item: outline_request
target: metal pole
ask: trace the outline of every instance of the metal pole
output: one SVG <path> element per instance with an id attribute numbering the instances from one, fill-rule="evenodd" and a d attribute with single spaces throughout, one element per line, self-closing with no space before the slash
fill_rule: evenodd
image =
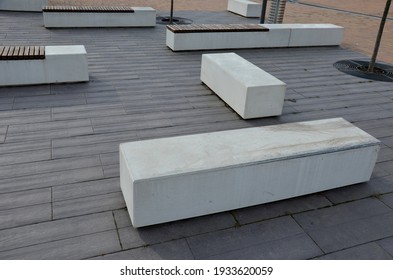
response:
<path id="1" fill-rule="evenodd" d="M 377 37 L 373 53 L 368 69 L 368 72 L 373 72 L 376 60 L 380 45 L 384 28 L 388 14 L 392 0 L 387 0 L 385 8 L 381 21 Z"/>
<path id="2" fill-rule="evenodd" d="M 267 6 L 267 0 L 263 0 L 262 4 L 262 8 L 261 13 L 260 22 L 261 24 L 265 23 L 266 8 Z"/>
<path id="3" fill-rule="evenodd" d="M 172 24 L 173 22 L 173 8 L 174 0 L 171 0 L 170 16 L 170 22 L 168 23 Z"/>

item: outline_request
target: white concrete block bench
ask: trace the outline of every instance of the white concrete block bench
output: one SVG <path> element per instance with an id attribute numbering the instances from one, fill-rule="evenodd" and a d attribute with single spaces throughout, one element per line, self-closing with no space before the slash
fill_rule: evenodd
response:
<path id="1" fill-rule="evenodd" d="M 82 27 L 154 27 L 156 24 L 156 10 L 150 7 L 111 7 L 65 6 L 46 6 L 43 8 L 44 26 L 48 28 L 59 28 Z"/>
<path id="2" fill-rule="evenodd" d="M 89 81 L 87 57 L 86 51 L 83 45 L 74 45 L 72 46 L 0 46 L 0 86 L 28 85 L 39 84 L 45 84 Z"/>
<path id="3" fill-rule="evenodd" d="M 256 17 L 260 17 L 261 15 L 262 4 L 254 2 L 253 1 L 243 0 L 228 0 L 227 9 L 229 11 L 242 16 L 245 17 L 252 17 L 250 18 Z"/>
<path id="4" fill-rule="evenodd" d="M 0 0 L 0 10 L 17 11 L 27 11 L 42 12 L 42 7 L 46 5 L 48 5 L 48 0 Z"/>
<path id="5" fill-rule="evenodd" d="M 201 80 L 244 119 L 264 117 L 281 115 L 283 107 L 286 88 L 286 84 L 253 64 L 234 53 L 222 53 L 218 54 L 203 54 L 201 66 Z"/>
<path id="6" fill-rule="evenodd" d="M 167 25 L 166 45 L 174 51 L 198 50 L 221 49 L 267 48 L 282 47 L 298 47 L 321 46 L 332 46 L 341 44 L 343 37 L 343 28 L 339 26 L 331 24 L 250 24 L 246 25 L 240 24 L 203 24 L 199 25 Z"/>
<path id="7" fill-rule="evenodd" d="M 120 171 L 121 187 L 133 226 L 140 227 L 266 203 L 363 182 L 369 180 L 379 152 L 379 141 L 341 118 L 226 131 L 124 143 L 120 145 Z"/>

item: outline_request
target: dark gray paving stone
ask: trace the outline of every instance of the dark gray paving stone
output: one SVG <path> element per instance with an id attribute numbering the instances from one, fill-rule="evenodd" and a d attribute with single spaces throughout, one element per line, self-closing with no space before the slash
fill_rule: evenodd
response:
<path id="1" fill-rule="evenodd" d="M 5 251 L 24 247 L 39 244 L 90 234 L 116 229 L 115 228 L 114 220 L 111 212 L 97 214 L 78 217 L 47 222 L 4 230 L 0 230 L 0 251 Z"/>
<path id="2" fill-rule="evenodd" d="M 43 150 L 39 150 L 29 151 L 14 153 L 5 154 L 1 155 L 0 160 L 0 166 L 3 165 L 10 165 L 14 164 L 25 163 L 41 161 L 50 160 L 51 158 L 51 149 L 47 149 Z"/>
<path id="3" fill-rule="evenodd" d="M 0 126 L 0 144 L 4 143 L 5 141 L 5 139 L 7 131 L 8 126 Z"/>
<path id="4" fill-rule="evenodd" d="M 53 203 L 53 215 L 54 219 L 77 216 L 94 213 L 124 208 L 125 204 L 122 192 L 115 192 L 101 195 L 97 195 L 74 199 L 65 200 L 59 201 Z"/>
<path id="5" fill-rule="evenodd" d="M 389 193 L 391 194 L 386 194 L 379 197 L 380 200 L 388 206 L 393 209 L 393 193 Z"/>
<path id="6" fill-rule="evenodd" d="M 31 152 L 41 150 L 50 149 L 51 147 L 51 142 L 50 140 L 47 140 L 43 141 L 32 141 L 13 143 L 8 143 L 0 145 L 0 153 L 1 155 L 5 154 L 9 154 L 22 152 L 26 152 L 30 151 Z"/>
<path id="7" fill-rule="evenodd" d="M 119 235 L 124 249 L 128 249 L 146 245 L 155 244 L 161 242 L 187 237 L 228 228 L 235 226 L 235 221 L 229 213 L 222 213 L 173 222 L 136 229 L 131 226 L 130 219 L 126 210 L 114 211 L 117 226 L 119 229 Z"/>
<path id="8" fill-rule="evenodd" d="M 43 188 L 41 189 L 33 190 L 18 192 L 13 192 L 6 194 L 0 194 L 0 210 L 4 210 L 21 207 L 40 204 L 49 203 L 51 202 L 51 188 Z"/>
<path id="9" fill-rule="evenodd" d="M 119 164 L 114 164 L 116 165 L 107 165 L 103 166 L 104 176 L 106 178 L 120 177 L 120 173 Z"/>
<path id="10" fill-rule="evenodd" d="M 94 258 L 100 260 L 190 260 L 194 259 L 186 241 L 183 239 L 163 243 L 155 245 L 128 250 L 123 251 Z"/>
<path id="11" fill-rule="evenodd" d="M 7 210 L 0 210 L 0 229 L 4 229 L 16 227 L 48 221 L 52 220 L 52 207 L 50 203 L 48 204 L 42 204 L 24 207 L 15 208 Z"/>
<path id="12" fill-rule="evenodd" d="M 374 242 L 362 245 L 336 252 L 329 254 L 316 258 L 320 260 L 388 260 L 393 259 L 393 257 L 381 247 L 378 243 Z"/>
<path id="13" fill-rule="evenodd" d="M 118 165 L 119 163 L 119 153 L 115 152 L 114 153 L 110 153 L 100 154 L 100 158 L 103 165 L 103 166 L 114 165 Z"/>
<path id="14" fill-rule="evenodd" d="M 4 193 L 27 190 L 69 184 L 101 179 L 104 177 L 101 165 L 96 167 L 92 167 L 82 168 L 71 170 L 67 170 L 40 174 L 29 175 L 20 177 L 16 177 L 4 179 L 0 179 L 0 193 Z"/>
<path id="15" fill-rule="evenodd" d="M 293 215 L 294 219 L 299 223 L 302 228 L 306 230 L 321 229 L 347 223 L 354 221 L 385 214 L 388 213 L 393 213 L 393 211 L 376 198 L 368 198 L 365 199 L 326 208 L 308 212 L 301 213 Z"/>
<path id="16" fill-rule="evenodd" d="M 310 210 L 314 210 L 320 208 L 331 206 L 331 202 L 323 196 L 318 194 L 314 194 L 286 200 L 265 204 L 252 207 L 245 208 L 233 211 L 233 213 L 240 224 L 245 224 L 264 220 L 281 216 L 293 214 Z"/>
<path id="17" fill-rule="evenodd" d="M 72 128 L 78 128 L 91 126 L 91 121 L 88 119 L 80 119 L 76 120 L 58 121 L 45 122 L 41 122 L 33 124 L 26 124 L 10 125 L 8 131 L 8 133 L 13 134 L 18 134 L 30 132 L 44 131 L 57 130 L 66 130 Z"/>
<path id="18" fill-rule="evenodd" d="M 265 242 L 261 241 L 261 243 L 229 252 L 208 257 L 208 259 L 227 260 L 239 260 L 237 259 L 246 260 L 252 259 L 259 260 L 257 259 L 269 260 L 267 259 L 276 260 L 295 260 L 299 259 L 301 260 L 308 259 L 324 254 L 315 243 L 305 233 L 296 235 L 287 237 L 282 239 Z"/>
<path id="19" fill-rule="evenodd" d="M 102 104 L 98 105 L 92 104 L 87 105 L 67 107 L 53 108 L 52 111 L 53 120 L 64 120 L 81 119 L 97 117 L 107 117 L 112 116 L 125 115 L 125 112 L 121 104 Z"/>
<path id="20" fill-rule="evenodd" d="M 71 238 L 27 247 L 8 251 L 0 252 L 0 258 L 5 260 L 9 259 L 22 260 L 77 260 L 91 257 L 99 255 L 103 255 L 121 250 L 116 230 L 111 231 L 108 231 Z"/>
<path id="21" fill-rule="evenodd" d="M 389 237 L 378 241 L 377 243 L 386 251 L 392 256 L 393 256 L 393 237 Z"/>
<path id="22" fill-rule="evenodd" d="M 51 119 L 51 113 L 50 109 L 36 109 L 16 110 L 0 112 L 0 125 L 23 124 L 30 123 L 43 122 L 50 121 Z"/>
<path id="23" fill-rule="evenodd" d="M 329 200 L 335 204 L 356 200 L 364 198 L 371 196 L 377 196 L 386 193 L 393 192 L 393 176 L 387 176 L 380 178 L 374 178 L 368 182 L 347 186 L 340 188 L 335 189 L 324 192 L 323 193 Z"/>
<path id="24" fill-rule="evenodd" d="M 293 219 L 289 217 L 282 217 L 254 224 L 243 226 L 239 228 L 234 228 L 212 232 L 188 238 L 189 245 L 196 259 L 205 259 L 217 255 L 224 255 L 233 251 L 239 250 L 253 246 L 257 246 L 263 243 L 275 241 L 303 233 L 303 231 Z"/>
<path id="25" fill-rule="evenodd" d="M 378 156 L 377 162 L 392 161 L 393 159 L 393 149 L 388 147 L 384 148 L 381 148 L 381 149 Z"/>
<path id="26" fill-rule="evenodd" d="M 393 160 L 391 161 L 387 161 L 379 163 L 378 164 L 379 167 L 384 171 L 389 174 L 393 175 Z"/>
<path id="27" fill-rule="evenodd" d="M 64 185 L 60 186 L 53 187 L 53 201 L 55 202 L 65 200 L 81 198 L 86 197 L 112 193 L 121 191 L 120 186 L 120 182 L 119 178 L 110 178 L 112 179 L 107 179 L 92 181 L 85 182 L 81 183 Z"/>

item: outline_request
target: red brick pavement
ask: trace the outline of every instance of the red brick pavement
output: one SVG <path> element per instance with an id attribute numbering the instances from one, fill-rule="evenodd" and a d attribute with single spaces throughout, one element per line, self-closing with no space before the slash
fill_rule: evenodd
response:
<path id="1" fill-rule="evenodd" d="M 339 0 L 299 0 L 297 4 L 288 2 L 285 13 L 284 23 L 333 23 L 345 27 L 345 36 L 343 46 L 371 56 L 380 20 L 379 18 L 327 9 L 303 5 L 300 3 L 314 4 L 353 12 L 381 16 L 386 0 L 349 0 L 345 1 Z M 170 0 L 50 0 L 50 4 L 93 5 L 116 5 L 139 6 L 150 6 L 162 11 L 168 11 L 170 7 Z M 222 11 L 226 10 L 227 0 L 174 0 L 174 10 Z M 378 59 L 388 63 L 393 63 L 393 19 L 386 23 L 385 30 L 379 54 Z M 393 17 L 393 6 L 388 16 Z M 253 0 L 260 3 L 263 0 Z"/>

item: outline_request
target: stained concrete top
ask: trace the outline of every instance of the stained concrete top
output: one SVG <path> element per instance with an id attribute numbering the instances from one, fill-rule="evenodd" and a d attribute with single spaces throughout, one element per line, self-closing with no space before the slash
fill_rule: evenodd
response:
<path id="1" fill-rule="evenodd" d="M 134 180 L 149 179 L 205 170 L 211 170 L 230 167 L 230 166 L 243 165 L 275 161 L 306 156 L 316 154 L 321 154 L 372 145 L 379 145 L 379 141 L 370 135 L 341 118 L 329 119 L 252 128 L 240 129 L 226 131 L 140 141 L 121 144 L 121 150 L 127 161 L 129 169 Z"/>

